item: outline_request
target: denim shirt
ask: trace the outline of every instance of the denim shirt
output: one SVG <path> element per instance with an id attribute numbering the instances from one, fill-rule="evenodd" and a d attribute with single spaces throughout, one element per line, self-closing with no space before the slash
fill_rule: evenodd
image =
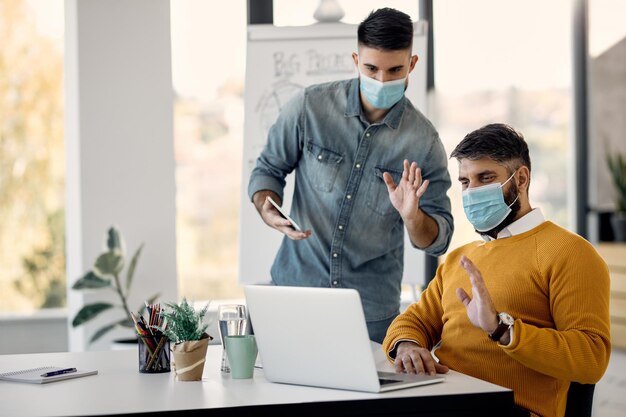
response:
<path id="1" fill-rule="evenodd" d="M 288 103 L 269 132 L 268 142 L 259 157 L 249 180 L 248 193 L 251 199 L 257 191 L 272 190 L 282 198 L 286 175 L 295 170 L 295 185 L 290 214 L 301 226 L 312 231 L 310 238 L 298 241 L 284 237 L 271 269 L 272 281 L 278 285 L 351 288 L 359 290 L 367 322 L 385 319 L 399 313 L 404 244 L 403 220 L 391 203 L 383 177 L 383 172 L 389 172 L 397 184 L 401 179 L 404 158 L 418 163 L 424 179 L 431 181 L 419 207 L 436 221 L 439 231 L 437 238 L 425 251 L 433 255 L 443 254 L 449 245 L 453 229 L 453 223 L 447 191 L 451 185 L 444 148 L 434 127 L 405 97 L 393 106 L 381 122 L 370 124 L 363 115 L 360 99 L 358 78 L 315 85 L 307 88 Z"/>

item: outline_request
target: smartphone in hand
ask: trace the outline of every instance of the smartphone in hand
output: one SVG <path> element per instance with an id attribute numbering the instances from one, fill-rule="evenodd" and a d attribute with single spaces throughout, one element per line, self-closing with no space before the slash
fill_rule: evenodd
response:
<path id="1" fill-rule="evenodd" d="M 296 222 L 270 197 L 272 196 L 268 196 L 268 199 L 273 206 L 277 209 L 282 216 L 283 217 L 289 221 L 294 229 L 298 231 L 302 232 L 302 230 Z"/>

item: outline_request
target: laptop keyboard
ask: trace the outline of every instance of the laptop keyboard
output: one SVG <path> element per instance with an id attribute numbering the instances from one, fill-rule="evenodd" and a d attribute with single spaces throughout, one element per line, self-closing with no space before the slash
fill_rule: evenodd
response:
<path id="1" fill-rule="evenodd" d="M 383 386 L 389 384 L 401 382 L 401 381 L 393 379 L 389 379 L 379 378 L 380 387 L 381 386 Z"/>

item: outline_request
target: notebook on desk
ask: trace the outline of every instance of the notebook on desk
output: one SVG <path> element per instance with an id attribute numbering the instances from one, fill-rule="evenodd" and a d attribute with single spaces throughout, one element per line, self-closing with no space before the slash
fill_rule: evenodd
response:
<path id="1" fill-rule="evenodd" d="M 75 370 L 68 372 L 61 372 L 68 368 L 53 366 L 48 366 L 36 368 L 26 369 L 4 373 L 0 373 L 0 381 L 4 380 L 5 381 L 41 384 L 49 383 L 57 381 L 82 377 L 97 374 L 98 370 L 87 370 L 71 368 Z"/>
<path id="2" fill-rule="evenodd" d="M 246 286 L 244 290 L 251 321 L 254 327 L 258 348 L 266 378 L 273 382 L 361 391 L 370 392 L 381 392 L 442 382 L 445 378 L 440 375 L 413 375 L 378 372 L 369 339 L 360 297 L 357 290 L 270 286 Z"/>

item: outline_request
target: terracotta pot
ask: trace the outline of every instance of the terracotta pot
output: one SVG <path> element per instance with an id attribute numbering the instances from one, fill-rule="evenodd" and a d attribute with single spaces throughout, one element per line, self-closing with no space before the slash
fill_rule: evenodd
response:
<path id="1" fill-rule="evenodd" d="M 209 341 L 213 338 L 206 334 L 200 340 L 180 342 L 173 345 L 171 349 L 174 357 L 174 362 L 175 374 L 179 381 L 198 381 L 202 379 L 203 372 L 207 349 Z"/>

